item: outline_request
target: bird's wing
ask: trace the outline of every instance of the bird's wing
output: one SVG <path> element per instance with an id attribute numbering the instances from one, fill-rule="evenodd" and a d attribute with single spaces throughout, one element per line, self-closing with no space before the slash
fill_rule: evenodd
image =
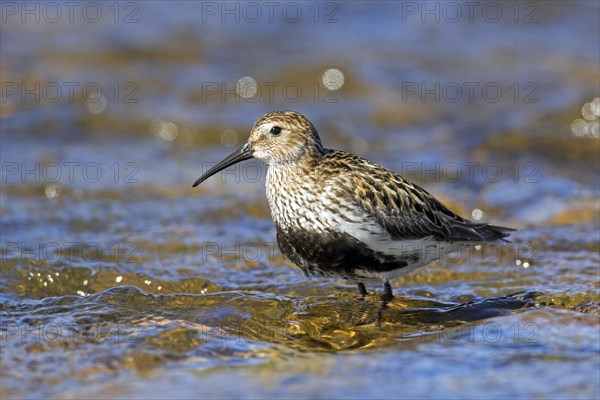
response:
<path id="1" fill-rule="evenodd" d="M 323 181 L 331 194 L 340 198 L 348 199 L 366 214 L 366 218 L 373 220 L 378 224 L 394 239 L 429 239 L 453 242 L 482 242 L 500 239 L 509 235 L 504 233 L 513 229 L 500 227 L 469 221 L 452 212 L 421 187 L 407 181 L 399 175 L 394 173 L 379 165 L 351 154 L 339 151 L 332 151 L 324 157 L 320 167 Z"/>

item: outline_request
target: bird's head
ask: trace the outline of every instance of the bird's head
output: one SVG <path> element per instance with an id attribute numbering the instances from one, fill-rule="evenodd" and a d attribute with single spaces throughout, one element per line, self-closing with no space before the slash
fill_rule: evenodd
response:
<path id="1" fill-rule="evenodd" d="M 258 159 L 270 165 L 300 162 L 304 159 L 310 159 L 321 156 L 324 151 L 318 134 L 311 122 L 305 116 L 293 111 L 274 111 L 266 114 L 255 123 L 250 133 L 250 137 L 245 144 L 205 173 L 194 183 L 194 187 L 218 172 L 241 161 L 253 158 Z"/>

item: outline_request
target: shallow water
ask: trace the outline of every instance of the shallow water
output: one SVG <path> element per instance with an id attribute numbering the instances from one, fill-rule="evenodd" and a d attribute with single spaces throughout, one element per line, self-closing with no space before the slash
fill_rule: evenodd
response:
<path id="1" fill-rule="evenodd" d="M 600 146 L 597 114 L 589 103 L 599 95 L 598 4 L 594 2 L 499 2 L 502 13 L 496 23 L 481 14 L 452 23 L 447 13 L 421 20 L 422 2 L 382 3 L 378 9 L 362 3 L 287 3 L 303 11 L 296 23 L 276 11 L 271 22 L 264 8 L 257 24 L 239 2 L 239 23 L 209 2 L 120 2 L 119 14 L 99 2 L 104 16 L 94 24 L 79 15 L 50 24 L 41 13 L 39 24 L 3 7 L 0 68 L 2 87 L 0 121 L 2 174 L 1 201 L 0 333 L 2 398 L 278 398 L 597 398 L 600 394 L 600 216 Z M 327 146 L 356 152 L 405 175 L 466 216 L 518 228 L 510 243 L 456 252 L 393 283 L 397 297 L 385 307 L 379 300 L 379 285 L 369 285 L 370 296 L 361 300 L 353 283 L 329 278 L 306 279 L 278 250 L 264 192 L 265 166 L 248 161 L 192 189 L 191 182 L 245 139 L 254 120 L 271 109 L 296 109 L 312 119 Z M 341 70 L 344 86 L 333 92 L 322 82 L 325 69 Z M 247 76 L 259 83 L 254 97 L 246 98 L 236 91 L 236 81 Z M 103 98 L 92 97 L 79 89 L 101 87 Z M 428 3 L 449 13 L 448 3 Z M 56 84 L 64 93 L 54 102 Z M 72 100 L 67 93 L 69 85 L 76 87 Z"/>

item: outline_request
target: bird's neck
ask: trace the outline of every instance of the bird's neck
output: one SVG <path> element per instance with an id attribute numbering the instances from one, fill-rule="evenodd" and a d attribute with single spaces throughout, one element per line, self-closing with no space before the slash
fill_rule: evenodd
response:
<path id="1" fill-rule="evenodd" d="M 289 186 L 300 182 L 309 180 L 311 171 L 313 171 L 317 165 L 321 156 L 316 157 L 303 157 L 297 160 L 272 163 L 269 164 L 267 174 L 267 185 L 272 184 L 277 184 L 289 187 Z"/>
<path id="2" fill-rule="evenodd" d="M 302 171 L 309 170 L 315 167 L 327 152 L 318 142 L 313 145 L 304 147 L 297 153 L 293 154 L 292 158 L 279 160 L 269 163 L 269 167 L 275 169 L 286 170 L 287 172 Z"/>
<path id="3" fill-rule="evenodd" d="M 308 158 L 293 162 L 289 162 L 270 164 L 267 172 L 266 183 L 266 193 L 274 223 L 280 229 L 286 230 L 298 223 L 303 209 L 311 204 L 317 201 L 311 197 L 318 195 L 318 191 L 316 189 L 318 185 L 318 170 L 316 166 L 318 162 L 319 158 Z"/>

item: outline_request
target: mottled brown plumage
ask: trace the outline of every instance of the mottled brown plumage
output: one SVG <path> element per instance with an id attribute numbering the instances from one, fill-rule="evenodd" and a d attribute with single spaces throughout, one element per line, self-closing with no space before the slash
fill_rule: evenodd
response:
<path id="1" fill-rule="evenodd" d="M 345 278 L 356 281 L 361 294 L 367 294 L 362 280 L 381 279 L 385 285 L 384 298 L 390 299 L 392 295 L 389 279 L 440 258 L 449 246 L 476 244 L 503 239 L 513 229 L 469 221 L 452 212 L 423 189 L 379 165 L 343 151 L 325 149 L 314 126 L 302 115 L 292 111 L 270 112 L 255 123 L 247 143 L 203 175 L 193 184 L 196 186 L 215 173 L 237 162 L 254 157 L 268 164 L 266 192 L 277 233 L 277 240 L 282 252 L 301 268 L 307 276 L 317 273 Z"/>

